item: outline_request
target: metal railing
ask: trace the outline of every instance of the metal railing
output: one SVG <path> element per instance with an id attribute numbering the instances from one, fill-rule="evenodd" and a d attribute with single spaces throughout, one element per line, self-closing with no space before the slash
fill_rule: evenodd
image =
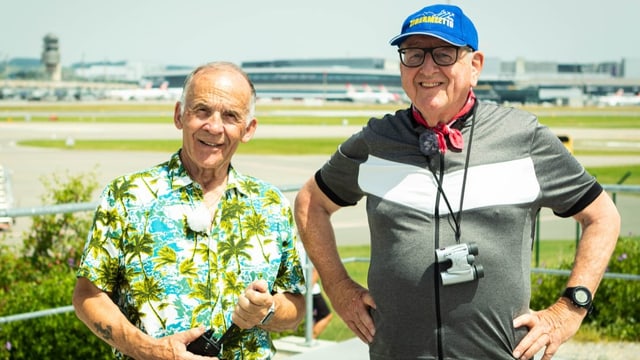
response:
<path id="1" fill-rule="evenodd" d="M 74 203 L 25 208 L 0 209 L 0 217 L 28 217 L 38 215 L 90 211 L 94 211 L 98 204 L 97 202 L 85 202 L 83 203 Z M 72 305 L 60 307 L 27 313 L 5 316 L 0 317 L 0 324 L 31 319 L 75 311 Z M 309 346 L 313 346 L 312 331 L 313 320 L 312 315 L 312 299 L 311 282 L 307 282 L 306 306 L 305 343 L 302 345 Z M 613 199 L 616 199 L 616 193 L 622 192 L 627 193 L 640 193 L 640 186 L 632 185 L 612 184 L 614 185 L 602 185 L 606 191 L 613 193 Z M 640 281 L 640 275 L 631 274 L 609 273 L 605 273 L 604 278 L 629 280 L 630 281 Z M 547 269 L 535 267 L 531 272 L 564 276 L 570 275 L 570 270 Z M 369 262 L 369 258 L 355 257 L 342 259 L 342 263 L 363 262 Z M 306 279 L 311 279 L 312 265 L 307 259 L 304 270 Z M 284 192 L 290 192 L 299 190 L 300 186 L 283 186 L 279 188 Z M 535 241 L 539 243 L 539 238 Z"/>

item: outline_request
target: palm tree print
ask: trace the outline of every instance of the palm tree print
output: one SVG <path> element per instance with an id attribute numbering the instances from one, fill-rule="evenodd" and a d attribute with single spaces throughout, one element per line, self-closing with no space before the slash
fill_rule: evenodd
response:
<path id="1" fill-rule="evenodd" d="M 234 198 L 223 204 L 222 211 L 220 219 L 220 228 L 227 232 L 232 232 L 234 225 L 241 226 L 240 221 L 243 214 L 247 211 L 248 207 L 246 203 L 238 198 Z M 239 231 L 242 232 L 242 228 L 239 228 Z"/>
<path id="2" fill-rule="evenodd" d="M 244 237 L 240 237 L 236 234 L 230 234 L 226 241 L 219 243 L 218 247 L 218 251 L 220 255 L 223 262 L 229 262 L 233 258 L 235 261 L 237 269 L 237 273 L 240 274 L 241 272 L 241 257 L 250 258 L 251 254 L 247 251 L 253 247 L 248 238 Z"/>
<path id="3" fill-rule="evenodd" d="M 158 256 L 155 262 L 154 266 L 154 270 L 160 270 L 166 266 L 169 266 L 177 263 L 177 255 L 175 251 L 166 245 L 165 247 L 161 248 L 159 252 L 158 251 Z"/>
<path id="4" fill-rule="evenodd" d="M 122 177 L 112 182 L 110 189 L 112 193 L 112 198 L 117 200 L 120 204 L 125 212 L 126 217 L 126 208 L 125 201 L 132 200 L 136 200 L 135 193 L 132 191 L 136 189 L 137 185 L 134 185 L 131 180 Z"/>
<path id="5" fill-rule="evenodd" d="M 266 239 L 266 236 L 268 228 L 266 218 L 262 215 L 254 211 L 253 213 L 246 215 L 243 224 L 245 231 L 246 237 L 251 237 L 255 236 L 260 247 L 263 258 L 265 262 L 269 263 L 270 261 L 268 254 L 266 254 L 264 249 L 264 245 L 266 245 L 271 241 Z M 265 239 L 264 242 L 260 239 L 261 237 Z"/>
<path id="6" fill-rule="evenodd" d="M 266 279 L 271 290 L 298 293 L 305 290 L 303 274 L 295 248 L 295 232 L 290 204 L 278 189 L 260 180 L 240 174 L 232 166 L 228 173 L 227 188 L 213 216 L 208 218 L 208 226 L 202 227 L 202 222 L 190 222 L 199 229 L 190 228 L 187 216 L 204 203 L 202 188 L 190 179 L 176 152 L 167 162 L 134 174 L 119 177 L 104 188 L 87 241 L 78 273 L 111 294 L 113 300 L 132 323 L 150 336 L 161 337 L 202 325 L 212 328 L 220 335 L 230 326 L 232 313 L 239 297 L 252 280 Z M 239 332 L 236 340 L 224 349 L 224 359 L 266 359 L 274 356 L 270 335 L 259 327 Z"/>
<path id="7" fill-rule="evenodd" d="M 154 301 L 155 302 L 161 301 L 164 290 L 156 280 L 152 278 L 145 278 L 142 282 L 138 282 L 133 286 L 132 291 L 132 295 L 136 298 L 144 302 L 148 303 L 155 316 L 161 323 L 163 328 L 166 328 L 166 320 L 161 317 L 157 312 L 153 305 Z"/>

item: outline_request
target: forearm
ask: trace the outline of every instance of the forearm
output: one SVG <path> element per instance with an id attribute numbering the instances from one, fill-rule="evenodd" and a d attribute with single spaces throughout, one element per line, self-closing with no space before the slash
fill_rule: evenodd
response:
<path id="1" fill-rule="evenodd" d="M 337 205 L 331 203 L 318 188 L 314 181 L 310 180 L 301 190 L 296 197 L 295 208 L 296 221 L 300 238 L 310 259 L 317 271 L 324 284 L 328 294 L 330 296 L 332 285 L 337 284 L 342 281 L 349 278 L 348 274 L 341 260 L 337 248 L 335 234 L 330 219 L 332 213 L 338 209 Z"/>
<path id="2" fill-rule="evenodd" d="M 300 236 L 309 257 L 316 269 L 325 286 L 330 288 L 332 284 L 336 284 L 350 277 L 340 257 L 337 247 L 334 233 L 329 221 L 323 221 L 320 219 L 321 215 L 310 215 L 315 219 L 308 224 L 308 230 L 301 230 Z M 332 290 L 327 289 L 328 293 Z"/>
<path id="3" fill-rule="evenodd" d="M 275 312 L 271 320 L 266 324 L 259 327 L 271 332 L 279 332 L 296 329 L 304 317 L 305 309 L 305 297 L 301 294 L 279 293 L 274 295 L 275 308 Z"/>
<path id="4" fill-rule="evenodd" d="M 354 333 L 365 343 L 371 343 L 375 334 L 375 326 L 369 312 L 371 308 L 376 308 L 375 303 L 368 290 L 350 278 L 340 258 L 337 248 L 335 236 L 330 220 L 331 214 L 340 208 L 325 196 L 312 178 L 301 190 L 296 198 L 296 221 L 301 239 L 312 262 L 319 274 L 325 291 L 335 310 Z"/>
<path id="5" fill-rule="evenodd" d="M 111 346 L 117 349 L 123 353 L 134 358 L 149 358 L 140 354 L 150 354 L 158 350 L 155 345 L 155 339 L 145 334 L 129 322 L 117 306 L 109 297 L 107 294 L 98 289 L 86 279 L 80 277 L 74 291 L 73 299 L 73 303 L 77 317 L 97 336 Z"/>
<path id="6" fill-rule="evenodd" d="M 607 194 L 603 192 L 597 199 L 574 217 L 581 225 L 583 232 L 576 253 L 574 265 L 566 286 L 586 286 L 593 294 L 597 290 L 617 241 L 620 225 L 619 215 L 614 205 Z M 559 297 L 558 301 L 546 309 L 517 317 L 514 321 L 514 328 L 525 326 L 529 328 L 529 332 L 520 342 L 514 350 L 514 357 L 532 358 L 541 348 L 545 348 L 543 359 L 550 359 L 560 346 L 577 332 L 588 310 L 574 305 L 571 300 L 565 297 Z"/>
<path id="7" fill-rule="evenodd" d="M 568 286 L 575 286 L 580 285 L 588 287 L 594 295 L 606 270 L 608 263 L 616 245 L 620 230 L 620 218 L 615 206 L 606 193 L 603 192 L 588 209 L 587 213 L 581 213 L 576 216 L 576 220 L 579 221 L 582 227 L 582 234 L 578 244 L 573 269 L 568 281 Z"/>

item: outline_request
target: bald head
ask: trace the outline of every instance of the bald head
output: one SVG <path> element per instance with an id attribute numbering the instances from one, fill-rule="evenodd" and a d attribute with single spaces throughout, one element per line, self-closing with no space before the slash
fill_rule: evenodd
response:
<path id="1" fill-rule="evenodd" d="M 228 71 L 236 73 L 246 80 L 251 92 L 250 97 L 249 106 L 247 110 L 247 122 L 254 118 L 255 114 L 256 92 L 253 84 L 246 73 L 238 66 L 235 63 L 219 61 L 220 62 L 213 62 L 202 65 L 193 70 L 186 78 L 183 87 L 182 94 L 180 100 L 180 112 L 183 116 L 185 108 L 184 105 L 187 97 L 192 90 L 193 79 L 204 73 L 222 71 Z"/>

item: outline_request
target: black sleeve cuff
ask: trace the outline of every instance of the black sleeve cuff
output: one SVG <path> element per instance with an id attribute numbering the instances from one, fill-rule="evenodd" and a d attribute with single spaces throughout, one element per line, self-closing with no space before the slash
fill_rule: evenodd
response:
<path id="1" fill-rule="evenodd" d="M 342 199 L 332 191 L 329 187 L 323 180 L 321 174 L 321 170 L 318 170 L 315 174 L 315 180 L 318 186 L 323 193 L 331 200 L 336 204 L 342 207 L 349 206 L 353 206 L 357 204 L 355 203 L 348 202 Z"/>
<path id="2" fill-rule="evenodd" d="M 601 185 L 596 182 L 592 186 L 582 197 L 576 204 L 567 211 L 562 213 L 558 213 L 554 211 L 554 215 L 565 218 L 570 217 L 580 212 L 590 204 L 602 193 L 603 189 Z"/>

